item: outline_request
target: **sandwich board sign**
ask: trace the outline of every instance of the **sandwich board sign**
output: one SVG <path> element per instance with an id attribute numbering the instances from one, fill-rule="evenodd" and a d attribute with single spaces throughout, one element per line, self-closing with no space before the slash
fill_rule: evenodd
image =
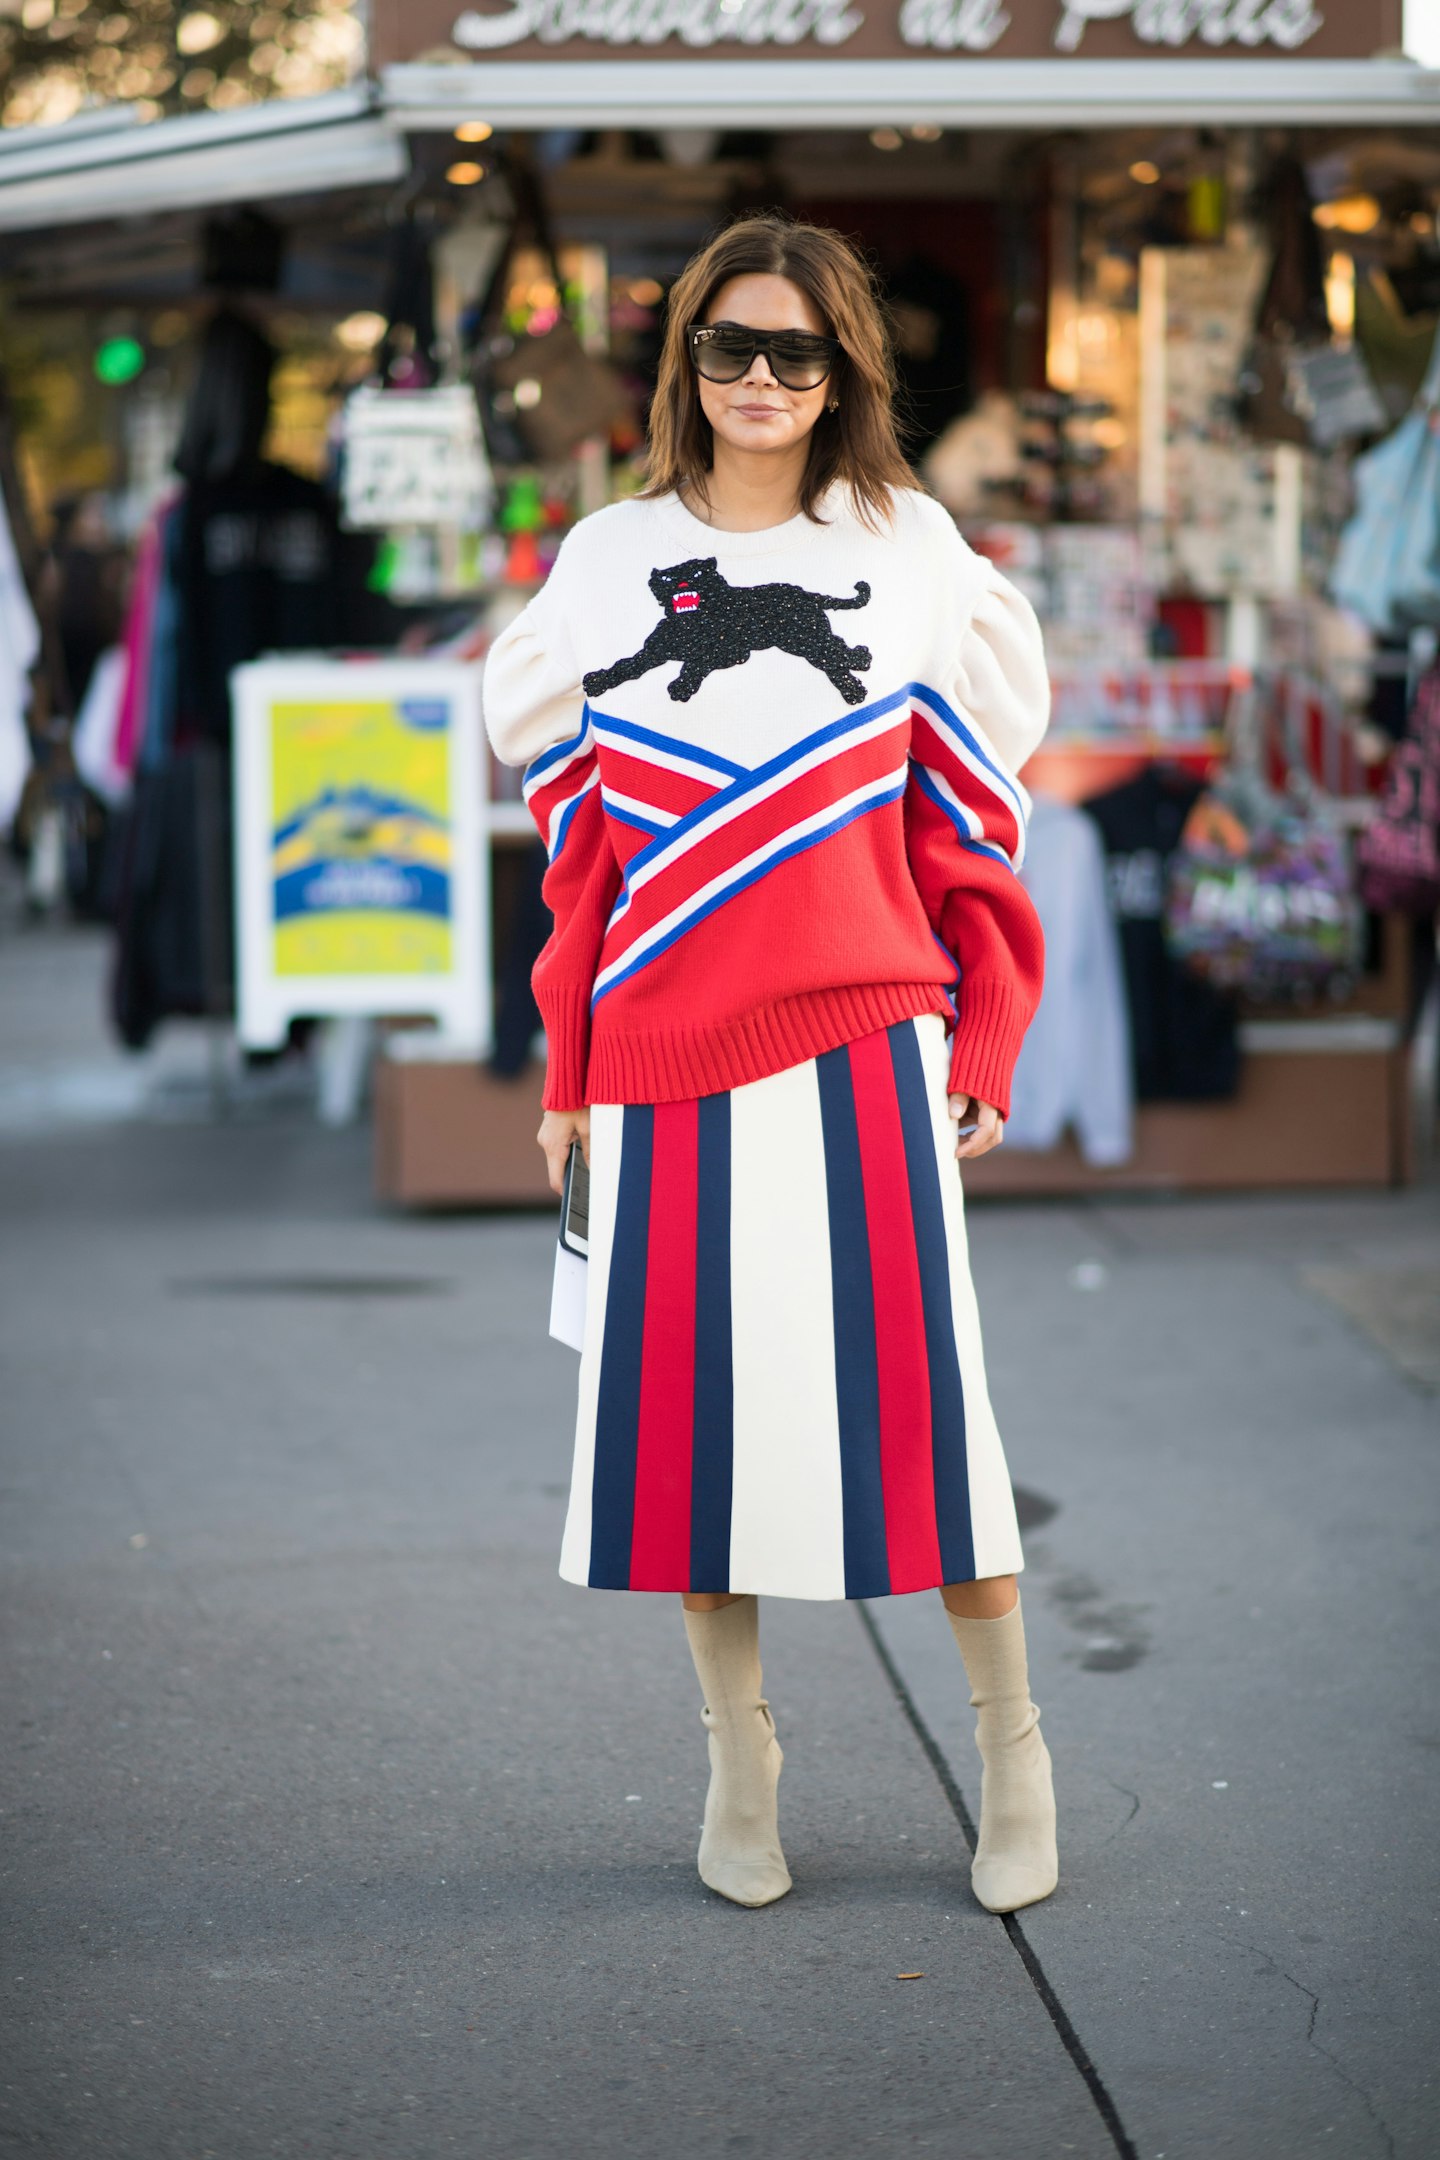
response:
<path id="1" fill-rule="evenodd" d="M 449 660 L 334 661 L 296 656 L 251 662 L 232 677 L 235 718 L 235 884 L 239 1035 L 248 1048 L 278 1047 L 294 1017 L 429 1016 L 458 1055 L 480 1054 L 490 1041 L 489 894 L 479 667 Z"/>

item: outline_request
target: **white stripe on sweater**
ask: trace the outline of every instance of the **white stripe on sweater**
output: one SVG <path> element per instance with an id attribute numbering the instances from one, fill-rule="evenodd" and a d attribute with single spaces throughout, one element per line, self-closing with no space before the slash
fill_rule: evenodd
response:
<path id="1" fill-rule="evenodd" d="M 607 807 L 612 807 L 622 816 L 628 814 L 648 824 L 670 826 L 677 822 L 681 813 L 665 809 L 602 785 L 602 796 Z"/>
<path id="2" fill-rule="evenodd" d="M 976 725 L 959 719 L 936 693 L 928 691 L 924 684 L 911 685 L 912 700 L 948 746 L 953 756 L 1015 817 L 1021 834 L 1015 869 L 1023 863 L 1025 833 L 1031 808 L 1030 796 L 1022 782 L 1005 768 Z"/>
<path id="3" fill-rule="evenodd" d="M 599 768 L 593 768 L 579 787 L 552 807 L 546 833 L 547 850 L 553 860 L 557 850 L 557 843 L 561 825 L 584 794 L 599 784 Z"/>

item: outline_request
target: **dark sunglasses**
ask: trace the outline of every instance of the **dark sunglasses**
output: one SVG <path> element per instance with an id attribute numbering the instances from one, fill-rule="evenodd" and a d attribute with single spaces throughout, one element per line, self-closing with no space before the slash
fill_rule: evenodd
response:
<path id="1" fill-rule="evenodd" d="M 839 339 L 817 334 L 784 331 L 769 333 L 738 324 L 691 324 L 686 332 L 689 355 L 698 373 L 714 383 L 730 383 L 744 378 L 757 352 L 762 352 L 778 383 L 792 390 L 816 389 L 832 371 L 842 348 Z"/>

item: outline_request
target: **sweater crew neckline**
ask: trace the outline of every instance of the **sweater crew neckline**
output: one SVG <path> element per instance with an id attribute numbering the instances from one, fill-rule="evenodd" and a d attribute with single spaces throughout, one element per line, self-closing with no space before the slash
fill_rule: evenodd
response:
<path id="1" fill-rule="evenodd" d="M 734 557 L 782 552 L 813 539 L 844 515 L 842 492 L 834 483 L 816 505 L 825 523 L 818 523 L 802 511 L 776 525 L 749 531 L 732 531 L 711 526 L 689 509 L 676 491 L 657 500 L 655 507 L 674 531 L 684 534 L 697 554 L 703 550 Z"/>

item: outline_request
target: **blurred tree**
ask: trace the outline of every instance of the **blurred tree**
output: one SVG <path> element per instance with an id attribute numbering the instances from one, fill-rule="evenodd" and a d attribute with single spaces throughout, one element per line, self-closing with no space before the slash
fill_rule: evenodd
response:
<path id="1" fill-rule="evenodd" d="M 145 118 L 205 108 L 224 109 L 275 97 L 314 94 L 343 85 L 358 72 L 363 60 L 363 27 L 355 0 L 203 0 L 201 5 L 175 5 L 169 0 L 0 0 L 0 125 L 62 122 L 85 107 L 133 102 Z"/>

